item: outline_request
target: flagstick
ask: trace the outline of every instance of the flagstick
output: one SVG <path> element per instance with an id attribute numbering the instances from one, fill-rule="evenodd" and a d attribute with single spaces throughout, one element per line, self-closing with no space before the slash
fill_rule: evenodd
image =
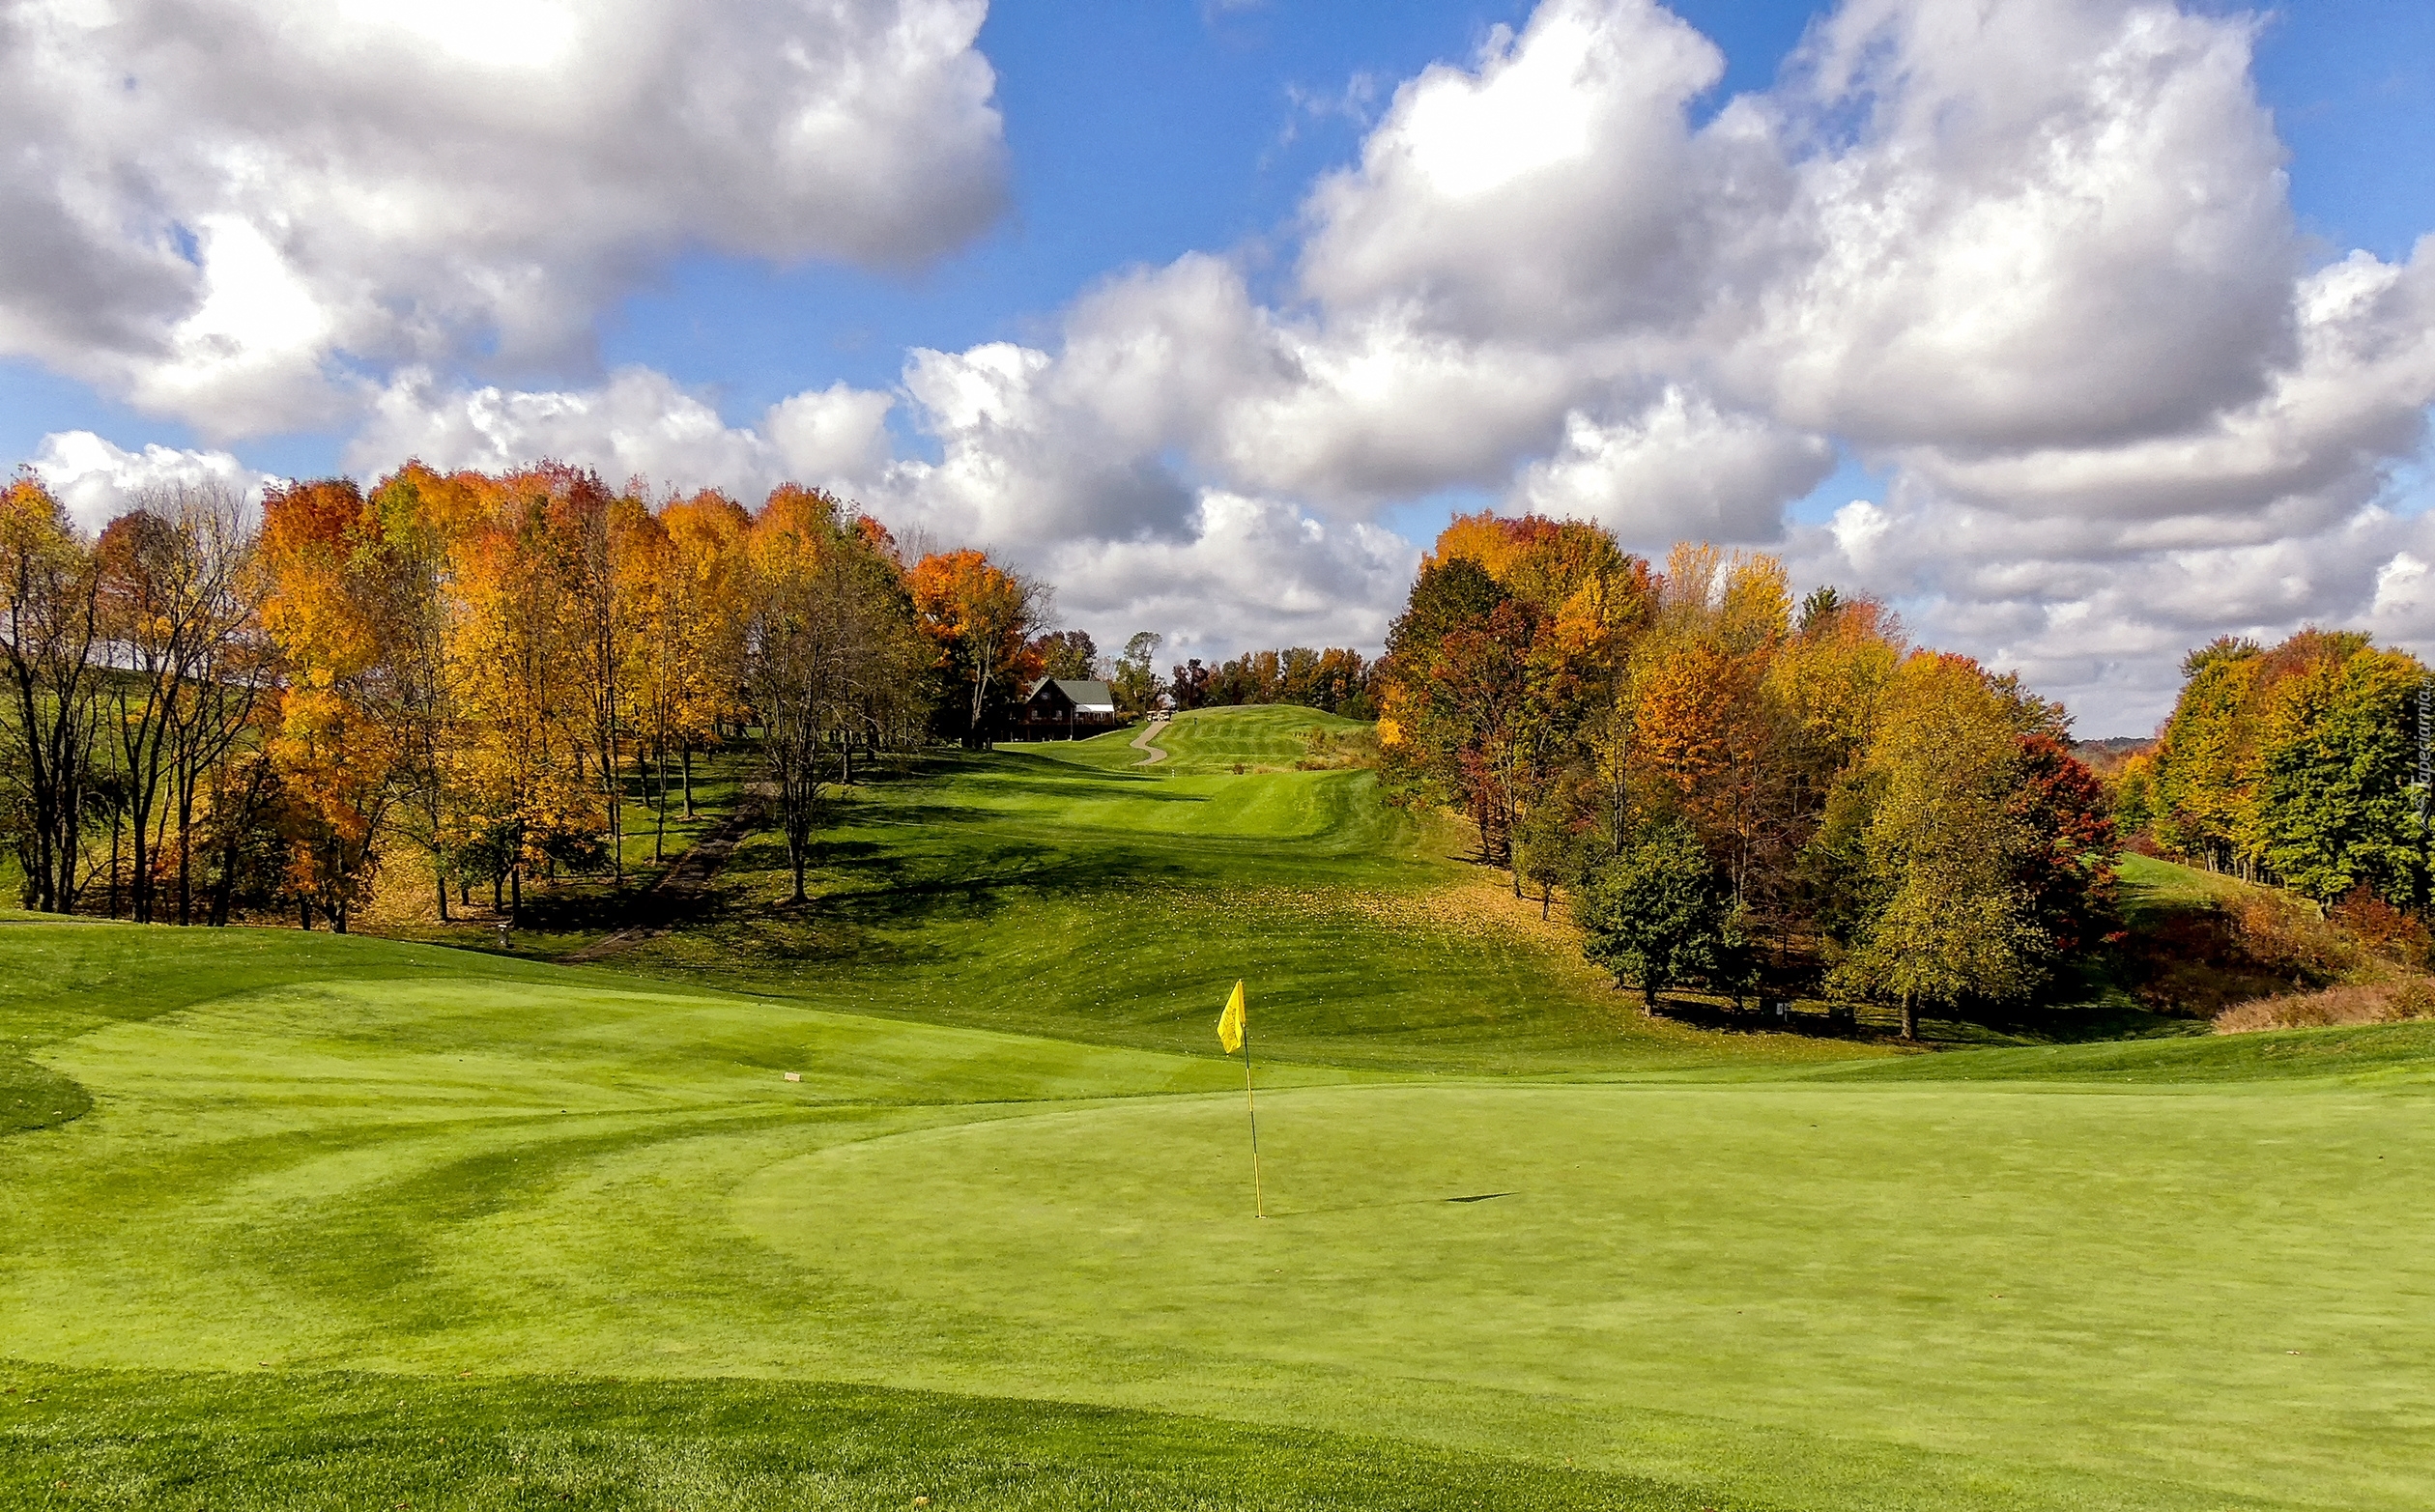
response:
<path id="1" fill-rule="evenodd" d="M 1256 1104 L 1253 1093 L 1250 1038 L 1246 1013 L 1243 1028 L 1246 1079 L 1246 1104 L 1249 1117 L 1255 1187 L 1255 1216 L 1265 1218 L 1261 1184 L 1257 1138 Z"/>

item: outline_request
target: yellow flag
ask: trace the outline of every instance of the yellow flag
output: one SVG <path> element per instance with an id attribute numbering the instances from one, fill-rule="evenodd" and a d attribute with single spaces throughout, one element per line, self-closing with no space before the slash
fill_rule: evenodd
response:
<path id="1" fill-rule="evenodd" d="M 1218 1024 L 1218 1035 L 1224 1052 L 1231 1054 L 1241 1048 L 1244 1042 L 1246 1023 L 1246 992 L 1244 983 L 1239 980 L 1235 984 Z"/>

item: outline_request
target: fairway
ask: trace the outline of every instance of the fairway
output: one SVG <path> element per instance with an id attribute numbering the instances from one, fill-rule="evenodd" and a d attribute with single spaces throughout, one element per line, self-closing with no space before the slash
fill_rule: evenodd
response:
<path id="1" fill-rule="evenodd" d="M 0 1281 L 1 1495 L 12 1505 L 545 1506 L 1444 1506 L 1880 1508 L 2420 1508 L 2435 1424 L 2435 1025 L 1893 1056 L 1876 1043 L 1650 1023 L 1439 836 L 1376 803 L 1366 771 L 1293 769 L 1320 717 L 1271 708 L 1180 720 L 1155 768 L 1119 736 L 943 761 L 862 790 L 825 836 L 813 905 L 772 912 L 769 844 L 740 851 L 724 910 L 600 970 L 328 934 L 14 923 L 1 930 Z M 1252 1218 L 1241 1064 L 1218 1057 L 1211 1026 L 1231 979 L 1250 978 L 1269 1212 Z"/>

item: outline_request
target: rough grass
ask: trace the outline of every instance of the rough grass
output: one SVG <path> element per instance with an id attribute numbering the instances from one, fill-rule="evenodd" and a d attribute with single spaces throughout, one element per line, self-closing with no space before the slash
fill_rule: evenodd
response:
<path id="1" fill-rule="evenodd" d="M 2349 984 L 2311 993 L 2264 998 L 2238 1005 L 2216 1015 L 2212 1023 L 2218 1033 L 2247 1033 L 2264 1030 L 2372 1024 L 2435 1017 L 2435 994 L 2423 977 L 2405 980 Z"/>

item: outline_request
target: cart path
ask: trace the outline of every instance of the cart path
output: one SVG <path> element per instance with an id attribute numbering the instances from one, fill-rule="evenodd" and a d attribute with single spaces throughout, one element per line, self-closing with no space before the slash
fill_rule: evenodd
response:
<path id="1" fill-rule="evenodd" d="M 1169 752 L 1151 743 L 1163 726 L 1165 721 L 1152 720 L 1131 743 L 1132 747 L 1147 753 L 1144 758 L 1135 764 L 1141 766 L 1156 764 L 1166 759 Z"/>

